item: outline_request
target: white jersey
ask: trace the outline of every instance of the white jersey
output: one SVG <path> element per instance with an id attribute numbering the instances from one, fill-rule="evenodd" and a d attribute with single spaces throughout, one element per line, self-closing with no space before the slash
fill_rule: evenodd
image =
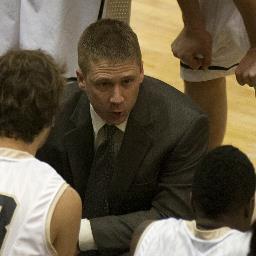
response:
<path id="1" fill-rule="evenodd" d="M 170 218 L 171 219 L 156 221 L 148 226 L 142 235 L 138 243 L 134 256 L 154 256 L 158 255 L 165 256 L 237 256 L 247 256 L 249 249 L 251 234 L 250 232 L 244 233 L 226 227 L 213 230 L 198 230 L 194 221 L 187 221 Z"/>
<path id="2" fill-rule="evenodd" d="M 181 67 L 181 77 L 185 80 L 194 82 L 211 80 L 229 75 L 234 74 L 234 71 L 242 58 L 246 53 L 250 46 L 248 35 L 241 15 L 236 6 L 232 0 L 199 0 L 201 11 L 204 16 L 207 31 L 211 34 L 213 40 L 212 51 L 211 69 L 205 70 L 193 70 Z"/>
<path id="3" fill-rule="evenodd" d="M 63 193 L 67 186 L 64 180 L 49 165 L 38 160 L 31 155 L 27 153 L 20 151 L 4 148 L 0 148 L 0 256 L 23 256 L 27 255 L 32 256 L 55 255 L 55 251 L 50 240 L 50 221 L 56 204 L 59 198 Z"/>
<path id="4" fill-rule="evenodd" d="M 40 48 L 46 51 L 56 58 L 61 63 L 66 64 L 67 68 L 67 77 L 72 77 L 76 76 L 75 70 L 77 69 L 77 46 L 80 36 L 86 27 L 97 20 L 101 12 L 101 6 L 102 0 L 14 0 L 0 0 L 0 55 L 10 48 L 36 49 Z M 125 16 L 125 20 L 129 20 L 129 11 L 130 1 L 126 1 L 122 2 L 105 0 L 102 17 L 106 17 L 107 10 L 107 6 L 112 6 L 114 10 L 108 14 L 113 18 L 120 18 L 120 15 Z"/>
<path id="5" fill-rule="evenodd" d="M 52 55 L 60 62 L 67 65 L 67 77 L 75 76 L 75 71 L 77 67 L 77 43 L 82 32 L 88 25 L 97 20 L 100 8 L 101 0 L 14 0 L 0 0 L 0 54 L 11 48 L 42 49 L 46 51 Z"/>

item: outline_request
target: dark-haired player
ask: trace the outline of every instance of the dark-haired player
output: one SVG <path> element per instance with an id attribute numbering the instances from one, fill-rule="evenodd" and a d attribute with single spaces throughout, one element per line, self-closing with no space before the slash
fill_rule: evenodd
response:
<path id="1" fill-rule="evenodd" d="M 180 255 L 185 256 L 197 255 L 218 256 L 244 256 L 248 254 L 251 232 L 242 232 L 248 230 L 250 226 L 254 205 L 255 181 L 254 167 L 245 154 L 235 147 L 227 145 L 219 147 L 212 151 L 204 158 L 195 174 L 192 186 L 192 196 L 191 200 L 195 215 L 195 221 L 180 220 L 172 218 L 154 222 L 149 224 L 139 241 L 135 252 L 135 256 L 140 256 L 145 255 L 149 256 L 158 255 L 165 256 L 169 255 L 176 256 Z M 135 236 L 134 241 L 137 241 Z"/>

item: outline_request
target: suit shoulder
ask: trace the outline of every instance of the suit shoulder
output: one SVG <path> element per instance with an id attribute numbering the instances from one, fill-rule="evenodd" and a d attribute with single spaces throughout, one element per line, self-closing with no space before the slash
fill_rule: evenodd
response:
<path id="1" fill-rule="evenodd" d="M 206 117 L 205 113 L 191 100 L 192 99 L 171 85 L 164 82 L 153 77 L 145 76 L 142 86 L 142 97 L 146 97 L 151 103 L 150 105 L 155 108 L 157 106 L 159 112 L 167 113 L 171 110 L 172 115 L 179 115 L 181 114 L 192 117 L 196 116 L 201 115 Z"/>
<path id="2" fill-rule="evenodd" d="M 82 95 L 83 94 L 79 87 L 78 88 L 78 83 L 75 81 L 71 81 L 73 82 L 67 82 L 66 84 L 61 98 L 60 107 L 61 111 L 67 105 L 70 107 L 75 104 L 76 104 L 78 100 Z"/>
<path id="3" fill-rule="evenodd" d="M 87 97 L 83 91 L 81 91 L 76 82 L 67 83 L 67 84 L 64 90 L 59 110 L 55 118 L 55 124 L 51 131 L 50 135 L 47 139 L 46 144 L 53 143 L 58 143 L 62 144 L 63 142 L 62 140 L 65 134 L 76 127 L 77 123 L 74 119 L 80 120 L 80 116 L 84 113 L 89 112 L 89 102 Z M 80 121 L 83 122 L 83 119 Z"/>

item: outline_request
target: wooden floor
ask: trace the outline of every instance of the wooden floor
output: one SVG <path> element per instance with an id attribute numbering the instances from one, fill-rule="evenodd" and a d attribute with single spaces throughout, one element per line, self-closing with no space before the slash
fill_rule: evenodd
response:
<path id="1" fill-rule="evenodd" d="M 182 91 L 183 89 L 183 83 L 179 76 L 179 61 L 172 56 L 170 45 L 171 41 L 176 37 L 182 26 L 181 13 L 175 0 L 132 0 L 132 7 L 131 26 L 137 34 L 141 45 L 143 57 L 145 74 L 158 78 L 172 85 Z M 231 144 L 238 147 L 246 153 L 256 166 L 256 117 L 254 116 L 256 111 L 256 101 L 253 90 L 247 86 L 241 87 L 237 83 L 233 75 L 228 78 L 228 121 L 226 134 L 224 144 Z"/>

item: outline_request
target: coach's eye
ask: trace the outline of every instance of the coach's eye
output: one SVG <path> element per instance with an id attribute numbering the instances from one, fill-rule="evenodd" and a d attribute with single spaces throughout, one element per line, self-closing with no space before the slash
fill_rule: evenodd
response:
<path id="1" fill-rule="evenodd" d="M 133 83 L 134 79 L 130 78 L 126 78 L 128 79 L 124 79 L 122 82 L 122 85 L 127 86 L 131 85 Z"/>

